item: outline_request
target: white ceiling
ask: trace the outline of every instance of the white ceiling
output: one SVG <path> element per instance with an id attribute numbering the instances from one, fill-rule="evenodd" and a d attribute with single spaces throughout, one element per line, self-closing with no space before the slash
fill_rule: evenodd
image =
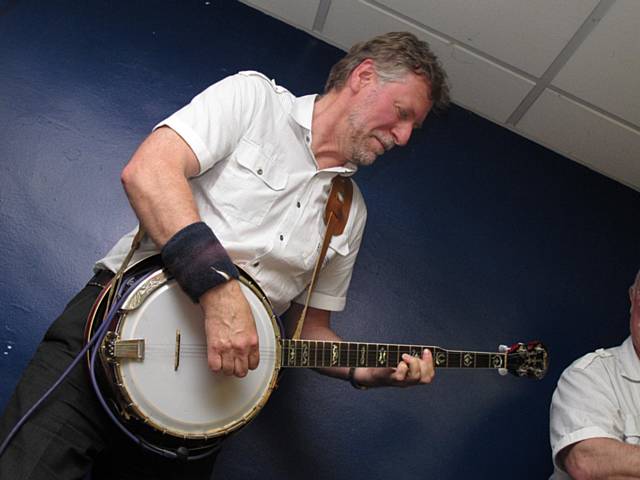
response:
<path id="1" fill-rule="evenodd" d="M 428 42 L 441 60 L 451 79 L 453 102 L 639 191 L 640 189 L 640 0 L 241 0 L 241 1 L 346 51 L 354 43 L 384 32 L 403 30 L 410 31 Z"/>

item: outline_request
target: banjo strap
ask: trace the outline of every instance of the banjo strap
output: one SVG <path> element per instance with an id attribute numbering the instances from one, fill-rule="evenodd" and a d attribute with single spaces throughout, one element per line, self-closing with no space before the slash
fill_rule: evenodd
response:
<path id="1" fill-rule="evenodd" d="M 304 307 L 298 320 L 296 326 L 292 339 L 296 340 L 300 338 L 301 333 L 311 296 L 332 236 L 343 234 L 349 215 L 353 193 L 353 185 L 350 178 L 337 175 L 332 179 L 332 188 L 327 203 L 324 215 L 324 221 L 327 226 L 323 242 L 314 269 L 311 281 L 309 285 Z"/>

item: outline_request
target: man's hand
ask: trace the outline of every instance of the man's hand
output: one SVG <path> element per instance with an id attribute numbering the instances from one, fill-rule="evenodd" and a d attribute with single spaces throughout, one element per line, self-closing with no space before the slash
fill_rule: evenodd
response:
<path id="1" fill-rule="evenodd" d="M 421 384 L 427 384 L 431 382 L 435 374 L 431 352 L 426 348 L 421 357 L 415 357 L 403 353 L 402 360 L 395 368 L 370 368 L 372 369 L 359 368 L 355 370 L 354 378 L 357 383 L 366 386 L 389 386 L 406 387 Z"/>
<path id="2" fill-rule="evenodd" d="M 246 376 L 249 370 L 257 368 L 259 361 L 259 348 L 258 337 L 253 316 L 249 305 L 240 288 L 238 280 L 231 280 L 223 284 L 209 290 L 200 297 L 200 302 L 204 315 L 208 363 L 211 370 L 216 373 L 222 371 L 225 375 Z"/>

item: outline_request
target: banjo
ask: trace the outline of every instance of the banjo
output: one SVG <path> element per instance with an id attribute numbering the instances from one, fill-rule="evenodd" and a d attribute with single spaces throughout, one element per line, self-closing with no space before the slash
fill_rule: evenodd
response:
<path id="1" fill-rule="evenodd" d="M 492 369 L 522 377 L 543 378 L 548 366 L 548 352 L 540 342 L 518 343 L 499 352 L 483 352 L 448 350 L 435 346 L 301 340 L 283 338 L 282 328 L 267 298 L 256 283 L 242 271 L 239 280 L 242 290 L 251 308 L 259 337 L 260 365 L 243 378 L 212 374 L 207 365 L 204 326 L 200 307 L 192 302 L 166 270 L 160 267 L 153 268 L 119 299 L 117 312 L 106 321 L 102 338 L 97 338 L 94 357 L 98 394 L 106 399 L 106 405 L 125 427 L 144 443 L 179 451 L 196 452 L 214 448 L 226 436 L 244 426 L 259 413 L 276 387 L 279 375 L 284 368 L 358 367 L 396 367 L 404 353 L 417 356 L 426 348 L 432 352 L 435 368 Z M 89 342 L 101 323 L 97 313 L 104 302 L 107 288 L 98 299 L 88 320 L 86 337 Z"/>

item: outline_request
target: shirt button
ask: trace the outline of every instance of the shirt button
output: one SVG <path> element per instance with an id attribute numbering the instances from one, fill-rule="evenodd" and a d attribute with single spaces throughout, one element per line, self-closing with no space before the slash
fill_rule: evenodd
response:
<path id="1" fill-rule="evenodd" d="M 307 143 L 310 143 L 310 137 L 308 134 L 305 138 Z"/>
<path id="2" fill-rule="evenodd" d="M 260 262 L 258 261 L 255 262 L 251 265 L 254 267 L 258 267 L 260 264 Z"/>
<path id="3" fill-rule="evenodd" d="M 297 208 L 300 208 L 301 206 L 300 202 L 298 201 L 296 204 Z"/>
<path id="4" fill-rule="evenodd" d="M 279 237 L 282 242 L 284 240 L 284 236 L 282 235 L 279 236 Z"/>
<path id="5" fill-rule="evenodd" d="M 259 175 L 262 175 L 263 174 L 263 170 L 260 168 L 259 168 L 256 173 Z"/>

